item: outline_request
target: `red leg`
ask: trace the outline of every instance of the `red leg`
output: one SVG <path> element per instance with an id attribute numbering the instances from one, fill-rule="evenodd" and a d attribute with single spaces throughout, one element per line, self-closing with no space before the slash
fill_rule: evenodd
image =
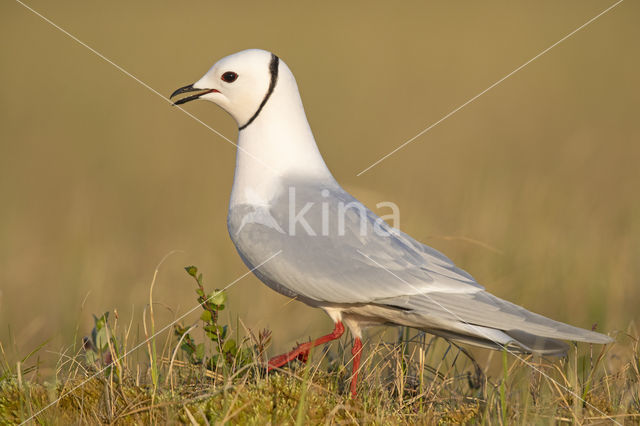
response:
<path id="1" fill-rule="evenodd" d="M 362 343 L 360 338 L 356 337 L 353 346 L 352 350 L 353 360 L 352 377 L 350 389 L 353 397 L 357 395 L 356 389 L 357 385 L 357 380 L 360 363 L 362 347 Z"/>
<path id="2" fill-rule="evenodd" d="M 337 322 L 332 333 L 321 337 L 313 341 L 298 345 L 295 349 L 289 352 L 270 359 L 268 363 L 268 371 L 281 366 L 297 358 L 304 362 L 307 360 L 310 349 L 317 346 L 341 337 L 345 330 L 343 325 L 341 322 Z"/>

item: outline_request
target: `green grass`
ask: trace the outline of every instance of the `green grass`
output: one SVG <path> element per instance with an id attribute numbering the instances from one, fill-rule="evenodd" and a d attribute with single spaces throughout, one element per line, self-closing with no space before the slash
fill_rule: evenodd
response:
<path id="1" fill-rule="evenodd" d="M 172 422 L 223 422 L 259 424 L 308 423 L 376 423 L 381 424 L 474 422 L 488 424 L 516 424 L 600 421 L 608 417 L 619 421 L 640 420 L 638 360 L 637 342 L 633 346 L 635 360 L 627 362 L 620 371 L 608 372 L 604 364 L 585 372 L 589 383 L 579 379 L 576 387 L 567 377 L 571 373 L 567 362 L 528 361 L 558 383 L 556 384 L 521 362 L 514 362 L 504 381 L 487 376 L 478 388 L 470 386 L 463 368 L 448 365 L 435 378 L 425 370 L 427 388 L 421 392 L 417 385 L 419 373 L 415 359 L 403 357 L 401 347 L 378 346 L 369 350 L 359 394 L 355 400 L 348 396 L 348 369 L 343 368 L 342 359 L 327 363 L 311 362 L 307 368 L 297 364 L 265 376 L 256 363 L 225 376 L 203 371 L 181 362 L 175 365 L 167 382 L 167 358 L 160 369 L 162 384 L 155 390 L 150 373 L 136 374 L 137 366 L 129 366 L 121 383 L 114 375 L 97 374 L 75 366 L 72 372 L 62 371 L 55 383 L 21 382 L 14 374 L 4 378 L 0 384 L 0 423 L 18 423 L 23 421 L 60 396 L 57 403 L 36 417 L 39 422 L 65 423 L 71 421 L 111 423 Z M 407 364 L 407 372 L 396 375 L 404 369 L 394 366 L 400 359 Z M 581 395 L 586 404 L 575 398 L 574 393 Z"/>
<path id="2" fill-rule="evenodd" d="M 530 356 L 514 356 L 498 352 L 471 351 L 440 338 L 404 329 L 397 339 L 389 339 L 389 333 L 371 333 L 365 344 L 358 396 L 353 398 L 349 395 L 350 369 L 350 337 L 314 352 L 306 365 L 296 361 L 285 367 L 267 374 L 264 368 L 270 333 L 267 329 L 256 333 L 239 320 L 236 324 L 241 330 L 218 324 L 219 313 L 228 302 L 225 294 L 215 291 L 206 297 L 202 276 L 194 266 L 186 270 L 196 280 L 198 300 L 203 313 L 190 327 L 177 326 L 169 336 L 149 336 L 141 341 L 131 342 L 130 325 L 121 326 L 117 318 L 109 320 L 110 315 L 94 316 L 95 328 L 77 352 L 60 356 L 54 377 L 43 377 L 39 372 L 38 348 L 13 365 L 2 346 L 2 374 L 0 382 L 0 423 L 107 423 L 128 424 L 177 422 L 207 424 L 219 423 L 260 424 L 357 423 L 378 424 L 423 423 L 542 424 L 559 422 L 640 421 L 640 343 L 636 332 L 618 336 L 617 342 L 606 348 L 575 344 L 566 359 L 543 359 Z M 146 359 L 136 352 L 127 353 L 134 344 L 147 353 Z M 145 340 L 164 342 L 161 346 L 146 345 Z M 482 354 L 491 355 L 480 361 Z"/>

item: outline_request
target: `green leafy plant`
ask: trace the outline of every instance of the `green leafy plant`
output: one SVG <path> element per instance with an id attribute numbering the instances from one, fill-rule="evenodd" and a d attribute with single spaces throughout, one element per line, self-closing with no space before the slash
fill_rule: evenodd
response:
<path id="1" fill-rule="evenodd" d="M 221 366 L 230 367 L 236 367 L 250 364 L 253 358 L 251 348 L 240 346 L 235 339 L 229 337 L 229 326 L 218 324 L 219 313 L 224 310 L 227 302 L 227 295 L 224 291 L 216 289 L 210 295 L 205 292 L 202 273 L 198 273 L 197 266 L 188 266 L 184 269 L 195 280 L 197 287 L 195 291 L 198 296 L 198 300 L 203 310 L 200 318 L 205 335 L 217 352 L 208 358 L 205 352 L 205 343 L 196 343 L 188 331 L 188 328 L 178 324 L 174 328 L 175 334 L 182 340 L 181 347 L 190 363 L 198 365 L 205 365 L 207 369 L 215 370 Z"/>
<path id="2" fill-rule="evenodd" d="M 85 360 L 88 364 L 98 368 L 102 368 L 107 367 L 105 371 L 107 375 L 111 374 L 111 368 L 115 365 L 117 369 L 116 373 L 120 376 L 120 369 L 118 368 L 119 350 L 119 346 L 116 337 L 110 333 L 108 322 L 110 312 L 106 312 L 100 316 L 93 315 L 94 319 L 94 326 L 89 337 L 83 337 L 83 344 Z"/>

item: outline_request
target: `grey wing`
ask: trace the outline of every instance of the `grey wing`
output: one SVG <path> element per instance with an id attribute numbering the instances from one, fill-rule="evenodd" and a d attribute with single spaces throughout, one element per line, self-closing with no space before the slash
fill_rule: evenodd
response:
<path id="1" fill-rule="evenodd" d="M 257 214 L 270 217 L 248 223 L 242 219 L 249 214 L 255 218 L 258 207 L 246 205 L 236 206 L 229 213 L 229 231 L 238 251 L 249 266 L 255 266 L 281 249 L 280 254 L 263 266 L 257 274 L 268 285 L 286 294 L 293 294 L 318 302 L 341 303 L 370 303 L 380 299 L 419 294 L 437 291 L 456 293 L 476 292 L 483 289 L 469 274 L 458 268 L 443 254 L 416 241 L 408 235 L 390 227 L 377 216 L 340 188 L 331 187 L 329 197 L 319 198 L 321 189 L 307 184 L 296 186 L 296 211 L 292 214 L 290 200 L 286 195 L 276 200 Z M 316 203 L 301 216 L 305 223 L 298 221 L 291 227 L 291 220 L 306 203 Z M 264 224 L 275 222 L 279 224 L 280 230 Z M 323 229 L 323 217 L 329 217 L 329 222 Z"/>
<path id="2" fill-rule="evenodd" d="M 229 214 L 229 231 L 238 251 L 249 267 L 255 266 L 277 253 L 278 255 L 255 271 L 262 281 L 276 290 L 309 303 L 355 304 L 352 309 L 378 309 L 377 313 L 388 322 L 407 325 L 478 345 L 489 347 L 514 342 L 525 350 L 559 354 L 566 350 L 566 345 L 554 339 L 563 339 L 607 344 L 611 339 L 607 336 L 551 320 L 489 294 L 466 272 L 458 268 L 443 254 L 388 226 L 369 210 L 341 189 L 332 188 L 324 207 L 310 208 L 303 216 L 306 226 L 291 226 L 291 216 L 296 217 L 298 210 L 291 212 L 289 201 L 280 199 L 267 208 L 246 205 L 236 206 Z M 297 206 L 317 202 L 321 189 L 308 185 L 296 186 Z M 330 217 L 340 217 L 340 205 L 353 206 L 346 211 L 342 225 L 333 223 L 323 228 L 323 211 Z"/>
<path id="3" fill-rule="evenodd" d="M 456 294 L 436 292 L 417 296 L 392 298 L 377 301 L 379 304 L 401 308 L 405 312 L 410 312 L 425 319 L 424 324 L 439 329 L 444 323 L 448 329 L 468 330 L 470 334 L 492 340 L 492 330 L 500 330 L 517 341 L 534 340 L 539 337 L 598 343 L 609 343 L 612 339 L 602 334 L 568 325 L 529 311 L 522 307 L 499 298 L 485 291 L 481 291 L 473 294 Z M 534 341 L 528 345 L 533 346 Z"/>

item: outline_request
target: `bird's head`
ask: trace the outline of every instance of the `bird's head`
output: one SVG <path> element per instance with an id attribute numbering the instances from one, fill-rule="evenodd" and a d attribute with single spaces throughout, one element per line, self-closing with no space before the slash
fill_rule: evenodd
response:
<path id="1" fill-rule="evenodd" d="M 193 92 L 198 92 L 175 101 L 175 106 L 197 99 L 202 99 L 210 101 L 218 105 L 230 114 L 236 121 L 241 130 L 254 120 L 268 100 L 276 86 L 280 61 L 278 57 L 267 51 L 256 49 L 249 49 L 226 57 L 220 60 L 200 79 L 196 82 L 178 89 L 170 97 Z"/>

